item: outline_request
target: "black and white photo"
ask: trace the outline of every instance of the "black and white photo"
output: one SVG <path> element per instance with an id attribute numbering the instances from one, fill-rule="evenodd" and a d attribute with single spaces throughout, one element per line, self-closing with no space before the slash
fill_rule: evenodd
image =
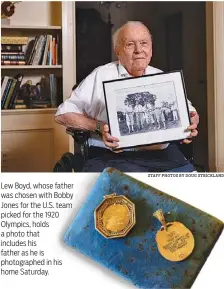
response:
<path id="1" fill-rule="evenodd" d="M 146 75 L 142 77 L 123 79 L 125 80 L 108 81 L 104 82 L 104 90 L 108 116 L 111 133 L 118 136 L 120 140 L 120 147 L 130 147 L 148 144 L 160 143 L 162 142 L 183 139 L 189 135 L 185 130 L 190 123 L 182 72 L 178 70 L 177 72 L 165 73 L 154 75 Z"/>

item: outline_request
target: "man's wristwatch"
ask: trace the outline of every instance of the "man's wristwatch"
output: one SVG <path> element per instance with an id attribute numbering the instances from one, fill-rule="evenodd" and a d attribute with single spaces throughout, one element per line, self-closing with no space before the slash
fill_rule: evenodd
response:
<path id="1" fill-rule="evenodd" d="M 102 134 L 101 127 L 101 123 L 97 121 L 96 124 L 96 126 L 95 133 L 99 136 L 103 135 Z"/>

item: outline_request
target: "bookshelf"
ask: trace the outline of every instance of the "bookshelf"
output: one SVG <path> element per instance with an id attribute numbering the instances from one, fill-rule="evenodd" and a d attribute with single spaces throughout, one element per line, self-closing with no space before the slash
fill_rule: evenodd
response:
<path id="1" fill-rule="evenodd" d="M 50 107 L 56 107 L 64 100 L 58 96 L 62 96 L 62 54 L 61 56 L 62 49 L 61 45 L 62 33 L 62 27 L 48 25 L 44 26 L 12 25 L 4 25 L 1 27 L 2 71 L 2 97 L 1 106 L 2 110 L 7 109 L 38 108 L 42 109 Z M 13 81 L 18 78 L 18 75 L 22 75 L 22 82 L 17 81 Z M 29 89 L 30 95 L 27 94 Z"/>
<path id="2" fill-rule="evenodd" d="M 53 74 L 60 82 L 60 86 L 57 86 L 56 105 L 48 107 L 44 106 L 40 108 L 35 106 L 23 108 L 6 108 L 1 110 L 1 121 L 2 125 L 1 142 L 2 151 L 1 152 L 1 168 L 2 172 L 51 172 L 54 165 L 64 152 L 69 151 L 69 139 L 65 132 L 64 128 L 55 123 L 54 118 L 58 105 L 62 102 L 64 98 L 68 97 L 75 82 L 75 54 L 64 54 L 70 51 L 74 52 L 75 33 L 75 21 L 71 12 L 74 8 L 74 3 L 64 2 L 47 2 L 35 3 L 35 10 L 39 6 L 40 11 L 46 7 L 49 12 L 53 5 L 60 5 L 60 15 L 61 21 L 60 25 L 53 25 L 45 19 L 38 18 L 38 23 L 23 23 L 25 16 L 23 13 L 27 13 L 26 8 L 32 9 L 31 3 L 21 2 L 19 7 L 23 6 L 21 17 L 17 15 L 18 24 L 13 22 L 11 26 L 5 25 L 1 26 L 2 36 L 31 37 L 37 37 L 43 35 L 50 35 L 54 36 L 59 35 L 59 46 L 60 55 L 58 55 L 59 63 L 52 65 L 1 65 L 1 71 L 2 77 L 6 76 L 14 78 L 18 73 L 23 75 L 23 80 L 20 87 L 28 80 L 32 80 L 32 84 L 36 85 L 37 79 L 42 77 L 46 78 Z M 70 76 L 66 77 L 67 73 Z"/>

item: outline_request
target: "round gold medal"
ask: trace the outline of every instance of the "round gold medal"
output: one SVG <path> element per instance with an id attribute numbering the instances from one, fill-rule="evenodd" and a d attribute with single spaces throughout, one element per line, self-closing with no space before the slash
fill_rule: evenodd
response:
<path id="1" fill-rule="evenodd" d="M 193 234 L 191 232 L 186 226 L 179 222 L 172 222 L 166 223 L 163 215 L 161 210 L 159 210 L 153 214 L 162 224 L 161 229 L 157 232 L 156 236 L 156 240 L 159 252 L 166 259 L 170 261 L 175 261 L 173 262 L 181 261 L 187 258 L 192 252 L 194 248 L 195 243 Z"/>
<path id="2" fill-rule="evenodd" d="M 104 196 L 103 202 L 96 208 L 95 213 L 95 227 L 97 231 L 107 238 L 114 238 L 123 237 L 127 235 L 127 234 L 135 224 L 136 220 L 135 219 L 135 207 L 133 203 L 128 199 L 122 195 L 111 194 L 111 195 Z"/>

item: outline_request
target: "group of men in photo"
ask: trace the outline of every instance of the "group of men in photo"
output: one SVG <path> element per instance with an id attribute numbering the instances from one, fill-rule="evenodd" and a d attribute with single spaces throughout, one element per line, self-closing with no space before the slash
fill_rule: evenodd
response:
<path id="1" fill-rule="evenodd" d="M 125 99 L 124 104 L 124 112 L 126 124 L 128 129 L 128 133 L 132 133 L 136 132 L 153 130 L 166 129 L 170 127 L 178 126 L 179 122 L 179 117 L 177 105 L 174 101 L 170 103 L 168 102 L 162 102 L 157 101 L 157 97 L 154 96 L 155 100 L 154 103 L 136 99 L 134 103 L 129 101 L 128 99 Z"/>

